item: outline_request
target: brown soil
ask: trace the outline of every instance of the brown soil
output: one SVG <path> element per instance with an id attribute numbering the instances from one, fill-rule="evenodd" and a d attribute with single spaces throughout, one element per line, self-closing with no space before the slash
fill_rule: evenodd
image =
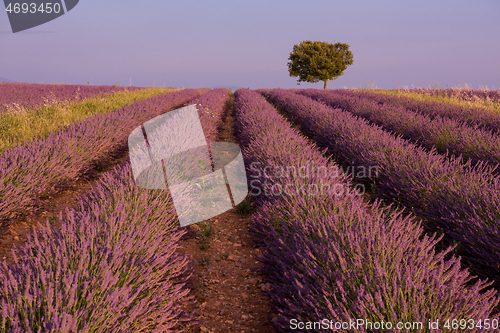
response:
<path id="1" fill-rule="evenodd" d="M 234 208 L 229 211 L 204 222 L 211 223 L 213 230 L 208 249 L 200 249 L 200 242 L 201 236 L 196 234 L 204 227 L 200 224 L 190 225 L 191 232 L 185 235 L 180 250 L 193 258 L 195 273 L 192 278 L 191 285 L 192 289 L 191 294 L 195 296 L 195 304 L 186 304 L 184 309 L 194 311 L 196 321 L 201 322 L 184 328 L 186 332 L 212 332 L 216 333 L 237 332 L 274 332 L 269 321 L 273 316 L 270 311 L 270 300 L 265 293 L 270 288 L 269 283 L 265 283 L 265 277 L 256 269 L 261 265 L 254 258 L 260 255 L 260 251 L 255 247 L 249 234 L 247 225 L 250 221 L 251 215 L 239 215 Z M 219 142 L 237 142 L 233 134 L 234 120 L 231 114 L 233 103 L 229 104 L 227 116 L 220 133 Z"/>
<path id="2" fill-rule="evenodd" d="M 269 321 L 273 315 L 270 313 L 269 300 L 265 293 L 270 288 L 263 275 L 256 270 L 260 264 L 253 258 L 260 255 L 259 249 L 255 248 L 249 235 L 247 226 L 250 220 L 250 215 L 239 215 L 234 209 L 204 222 L 211 224 L 213 231 L 206 249 L 200 249 L 200 235 L 196 235 L 200 228 L 200 224 L 191 225 L 188 232 L 181 241 L 179 252 L 190 254 L 195 272 L 189 283 L 195 301 L 182 306 L 187 311 L 193 311 L 195 318 L 194 324 L 183 327 L 185 332 L 274 332 Z M 65 210 L 77 206 L 79 197 L 96 185 L 103 173 L 109 171 L 129 158 L 127 148 L 111 155 L 105 164 L 101 163 L 102 169 L 89 174 L 77 181 L 74 185 L 62 192 L 42 200 L 42 204 L 24 216 L 11 220 L 9 226 L 0 228 L 0 261 L 4 260 L 10 265 L 14 264 L 12 252 L 26 243 L 26 234 L 40 223 L 45 224 L 48 219 L 53 218 L 57 220 L 60 212 L 66 217 Z M 236 143 L 233 133 L 234 118 L 229 114 L 232 109 L 231 103 L 228 108 L 228 115 L 222 129 L 219 141 Z M 59 220 L 54 225 L 59 228 Z"/>

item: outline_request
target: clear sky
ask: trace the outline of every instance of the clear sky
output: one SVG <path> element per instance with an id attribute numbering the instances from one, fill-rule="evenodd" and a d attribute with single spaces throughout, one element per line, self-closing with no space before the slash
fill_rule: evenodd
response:
<path id="1" fill-rule="evenodd" d="M 329 82 L 328 88 L 375 86 L 388 89 L 406 86 L 439 85 L 443 88 L 468 84 L 473 87 L 485 86 L 500 90 L 500 0 L 352 0 L 346 1 L 324 0 L 240 0 L 180 1 L 80 0 L 79 4 L 67 14 L 40 26 L 13 34 L 4 7 L 0 3 L 0 77 L 20 82 L 39 83 L 99 84 L 114 85 L 118 79 L 120 85 L 150 86 L 197 87 L 234 86 L 256 88 L 323 88 L 323 83 L 302 83 L 298 87 L 296 78 L 289 76 L 287 64 L 293 45 L 305 40 L 348 43 L 355 61 L 338 79 Z"/>

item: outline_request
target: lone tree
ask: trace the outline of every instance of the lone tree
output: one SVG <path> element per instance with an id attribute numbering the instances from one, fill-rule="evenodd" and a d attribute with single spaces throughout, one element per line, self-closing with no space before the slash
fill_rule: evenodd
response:
<path id="1" fill-rule="evenodd" d="M 327 81 L 341 76 L 346 68 L 353 63 L 353 57 L 348 44 L 342 43 L 331 44 L 326 42 L 317 41 L 313 42 L 308 40 L 302 42 L 298 45 L 294 45 L 293 50 L 290 54 L 288 65 L 290 76 L 299 76 L 298 81 L 315 83 L 320 81 L 324 81 L 324 89 L 327 89 Z"/>

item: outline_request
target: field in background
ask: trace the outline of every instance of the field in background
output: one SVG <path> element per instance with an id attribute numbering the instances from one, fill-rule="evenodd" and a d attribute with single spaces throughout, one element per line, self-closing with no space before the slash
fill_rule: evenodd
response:
<path id="1" fill-rule="evenodd" d="M 474 90 L 467 87 L 462 88 L 438 89 L 425 89 L 421 88 L 413 89 L 384 90 L 376 89 L 368 89 L 369 91 L 401 97 L 402 96 L 411 98 L 422 101 L 434 101 L 447 103 L 465 108 L 480 108 L 494 112 L 500 112 L 500 91 L 478 90 Z"/>
<path id="2" fill-rule="evenodd" d="M 75 122 L 84 120 L 96 114 L 103 114 L 143 99 L 177 90 L 170 88 L 148 88 L 127 90 L 127 88 L 105 93 L 97 89 L 87 97 L 82 98 L 77 92 L 67 97 L 73 97 L 65 99 L 59 98 L 50 91 L 46 96 L 37 96 L 36 103 L 22 103 L 23 98 L 33 102 L 29 91 L 18 91 L 17 97 L 20 101 L 8 104 L 5 97 L 9 94 L 1 90 L 8 85 L 5 82 L 4 86 L 0 86 L 0 94 L 4 100 L 4 108 L 0 115 L 0 151 L 16 145 L 45 137 L 50 133 L 64 128 Z"/>

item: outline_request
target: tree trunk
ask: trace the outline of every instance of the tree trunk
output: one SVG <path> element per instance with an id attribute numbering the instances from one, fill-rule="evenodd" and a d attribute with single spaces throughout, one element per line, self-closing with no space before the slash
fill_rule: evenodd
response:
<path id="1" fill-rule="evenodd" d="M 324 88 L 326 91 L 327 87 L 327 80 L 325 80 L 324 83 Z"/>

